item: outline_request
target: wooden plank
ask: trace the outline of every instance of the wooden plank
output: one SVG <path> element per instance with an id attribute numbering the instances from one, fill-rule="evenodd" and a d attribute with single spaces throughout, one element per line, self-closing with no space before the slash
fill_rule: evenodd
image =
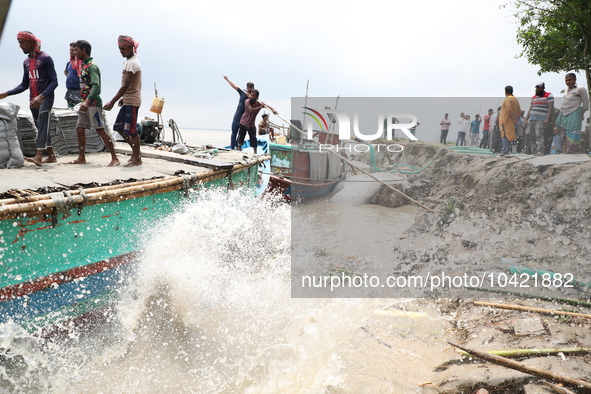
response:
<path id="1" fill-rule="evenodd" d="M 144 157 L 153 158 L 193 165 L 218 170 L 228 170 L 232 169 L 235 163 L 220 161 L 209 159 L 198 158 L 191 156 L 181 155 L 171 152 L 143 148 L 141 151 L 141 156 Z M 132 152 L 131 147 L 121 145 L 117 145 L 115 148 L 116 153 L 131 155 Z"/>

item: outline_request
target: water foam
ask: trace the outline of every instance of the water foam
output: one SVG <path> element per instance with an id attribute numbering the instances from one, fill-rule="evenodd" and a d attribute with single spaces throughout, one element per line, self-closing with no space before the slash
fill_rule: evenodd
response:
<path id="1" fill-rule="evenodd" d="M 347 340 L 369 314 L 375 304 L 370 300 L 294 299 L 290 296 L 290 254 L 291 250 L 290 207 L 272 200 L 256 199 L 236 191 L 220 192 L 210 191 L 199 196 L 198 201 L 179 208 L 178 212 L 163 222 L 142 230 L 146 246 L 131 285 L 124 289 L 111 322 L 89 334 L 71 333 L 66 339 L 34 342 L 34 346 L 21 347 L 28 370 L 28 380 L 36 382 L 31 392 L 87 393 L 238 392 L 268 393 L 283 392 L 323 392 L 327 386 L 339 384 L 339 361 L 334 354 L 338 345 Z M 15 332 L 7 336 L 16 339 Z"/>

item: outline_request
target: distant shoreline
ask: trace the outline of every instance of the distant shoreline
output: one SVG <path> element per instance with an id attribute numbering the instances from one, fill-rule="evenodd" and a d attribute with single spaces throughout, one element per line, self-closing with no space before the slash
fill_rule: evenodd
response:
<path id="1" fill-rule="evenodd" d="M 199 128 L 189 127 L 179 126 L 180 129 L 197 130 L 216 131 L 229 132 L 232 130 L 227 129 L 223 129 L 205 128 Z"/>

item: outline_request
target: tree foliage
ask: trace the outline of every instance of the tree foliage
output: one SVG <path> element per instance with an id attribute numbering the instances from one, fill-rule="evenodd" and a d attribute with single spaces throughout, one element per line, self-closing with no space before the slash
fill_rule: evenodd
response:
<path id="1" fill-rule="evenodd" d="M 528 62 L 540 66 L 539 74 L 546 72 L 579 71 L 584 69 L 587 80 L 587 85 L 590 85 L 589 71 L 591 36 L 591 1 L 587 0 L 514 0 L 503 7 L 512 7 L 518 21 L 517 42 L 524 48 L 518 57 L 525 57 Z"/>

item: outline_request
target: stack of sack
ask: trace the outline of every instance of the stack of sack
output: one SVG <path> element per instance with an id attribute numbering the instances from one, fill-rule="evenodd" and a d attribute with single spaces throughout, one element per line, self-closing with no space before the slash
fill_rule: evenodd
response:
<path id="1" fill-rule="evenodd" d="M 12 103 L 2 102 L 4 103 L 0 103 L 0 168 L 18 168 L 23 166 L 24 162 L 23 154 L 21 150 L 17 132 L 17 117 L 19 106 Z"/>
<path id="2" fill-rule="evenodd" d="M 21 113 L 23 112 L 17 114 L 17 128 L 20 145 L 22 151 L 25 156 L 30 157 L 35 156 L 37 151 L 35 142 L 37 137 L 37 129 L 32 116 L 30 113 Z"/>
<path id="3" fill-rule="evenodd" d="M 78 146 L 76 128 L 77 118 L 77 112 L 71 109 L 54 109 L 51 114 L 50 127 L 50 134 L 54 150 L 58 156 L 67 154 L 78 153 Z M 105 146 L 102 140 L 95 131 L 86 130 L 86 152 L 90 153 L 95 152 L 103 151 Z M 105 124 L 105 131 L 110 132 L 108 124 Z"/>

